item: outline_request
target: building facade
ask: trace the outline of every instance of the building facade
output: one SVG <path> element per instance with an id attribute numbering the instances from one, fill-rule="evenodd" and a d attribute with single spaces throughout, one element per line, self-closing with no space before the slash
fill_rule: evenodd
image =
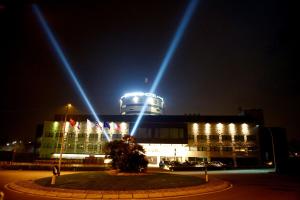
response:
<path id="1" fill-rule="evenodd" d="M 216 116 L 184 115 L 178 116 L 158 115 L 160 116 L 145 115 L 135 134 L 136 140 L 145 148 L 150 166 L 157 166 L 161 160 L 175 160 L 183 162 L 186 160 L 193 161 L 201 161 L 205 160 L 209 161 L 218 160 L 236 167 L 243 165 L 254 166 L 260 164 L 260 152 L 258 128 L 264 126 L 262 121 L 247 115 L 239 116 Z M 90 120 L 93 116 L 85 115 L 77 115 L 69 116 L 68 121 L 71 117 L 76 123 L 67 122 L 65 128 L 65 134 L 63 134 L 63 122 L 64 116 L 58 114 L 53 121 L 45 121 L 42 136 L 40 139 L 41 145 L 39 149 L 39 154 L 41 159 L 57 157 L 60 151 L 61 145 L 61 137 L 64 137 L 64 144 L 63 158 L 80 159 L 91 156 L 100 157 L 104 157 L 103 147 L 108 140 L 117 140 L 122 138 L 125 134 L 129 134 L 136 120 L 136 115 L 111 115 L 101 116 L 102 122 L 97 124 Z"/>

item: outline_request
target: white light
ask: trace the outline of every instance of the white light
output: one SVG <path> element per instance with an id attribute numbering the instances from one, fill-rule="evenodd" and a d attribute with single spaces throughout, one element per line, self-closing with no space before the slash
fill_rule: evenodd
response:
<path id="1" fill-rule="evenodd" d="M 123 121 L 120 125 L 121 131 L 122 134 L 126 134 L 127 130 L 127 124 L 124 122 Z"/>
<path id="2" fill-rule="evenodd" d="M 209 135 L 211 132 L 211 125 L 208 123 L 206 123 L 205 126 L 205 131 L 204 129 L 205 134 Z"/>
<path id="3" fill-rule="evenodd" d="M 69 131 L 70 127 L 70 123 L 68 122 L 66 122 L 65 129 L 65 133 L 67 133 Z"/>
<path id="4" fill-rule="evenodd" d="M 216 126 L 216 132 L 219 134 L 223 134 L 224 131 L 224 127 L 222 123 L 218 123 Z"/>
<path id="5" fill-rule="evenodd" d="M 138 96 L 136 97 L 143 96 L 157 98 L 161 100 L 163 104 L 164 102 L 164 101 L 162 97 L 158 96 L 153 93 L 136 92 L 130 92 L 132 93 L 127 93 L 122 96 L 121 99 L 129 97 L 133 97 Z"/>
<path id="6" fill-rule="evenodd" d="M 147 103 L 151 105 L 155 104 L 154 103 L 154 99 L 152 97 L 148 97 L 147 99 Z"/>
<path id="7" fill-rule="evenodd" d="M 241 125 L 242 129 L 242 134 L 247 135 L 249 134 L 249 129 L 248 124 L 244 123 Z"/>
<path id="8" fill-rule="evenodd" d="M 197 123 L 193 123 L 193 124 L 192 128 L 193 126 L 192 131 L 193 135 L 195 135 L 199 134 L 199 125 Z"/>
<path id="9" fill-rule="evenodd" d="M 83 159 L 90 156 L 89 154 L 62 154 L 62 158 L 71 159 Z M 54 154 L 52 154 L 52 158 L 59 158 L 60 154 L 56 153 Z M 94 155 L 94 157 L 100 157 L 104 158 L 106 156 L 104 155 Z"/>
<path id="10" fill-rule="evenodd" d="M 235 124 L 231 123 L 229 125 L 229 132 L 231 135 L 235 135 L 236 133 L 236 129 Z"/>
<path id="11" fill-rule="evenodd" d="M 87 119 L 86 128 L 87 134 L 90 134 L 92 131 L 92 122 L 91 121 Z"/>
<path id="12" fill-rule="evenodd" d="M 6 146 L 9 146 L 10 144 L 11 143 L 6 143 Z"/>
<path id="13" fill-rule="evenodd" d="M 133 102 L 136 103 L 138 103 L 139 99 L 137 96 L 134 96 L 133 98 Z"/>

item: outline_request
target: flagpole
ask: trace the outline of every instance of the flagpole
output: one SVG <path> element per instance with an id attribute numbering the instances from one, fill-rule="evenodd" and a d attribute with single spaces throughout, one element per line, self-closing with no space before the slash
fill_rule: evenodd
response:
<path id="1" fill-rule="evenodd" d="M 61 164 L 62 159 L 62 155 L 64 148 L 64 140 L 65 132 L 67 117 L 69 110 L 72 106 L 71 104 L 68 104 L 66 107 L 65 119 L 64 120 L 62 131 L 61 143 L 60 154 L 58 166 L 58 171 L 60 174 Z"/>

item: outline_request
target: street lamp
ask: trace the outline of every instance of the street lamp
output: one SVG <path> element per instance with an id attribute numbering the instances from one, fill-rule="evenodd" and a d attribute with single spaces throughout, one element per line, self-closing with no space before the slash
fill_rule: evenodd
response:
<path id="1" fill-rule="evenodd" d="M 267 129 L 269 132 L 271 137 L 271 141 L 272 147 L 273 155 L 274 169 L 276 173 L 277 171 L 277 166 L 276 162 L 275 151 L 274 142 L 273 133 L 269 127 Z"/>
<path id="2" fill-rule="evenodd" d="M 65 117 L 62 129 L 62 133 L 61 142 L 60 154 L 58 166 L 58 171 L 60 174 L 61 165 L 62 155 L 64 148 L 64 140 L 65 132 L 67 117 L 69 111 L 72 106 L 71 104 L 67 104 L 66 106 L 66 110 Z"/>

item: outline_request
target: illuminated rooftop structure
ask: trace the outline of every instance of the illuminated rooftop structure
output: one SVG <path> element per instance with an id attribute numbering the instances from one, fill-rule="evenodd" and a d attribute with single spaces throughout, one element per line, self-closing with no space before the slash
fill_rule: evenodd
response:
<path id="1" fill-rule="evenodd" d="M 164 102 L 163 98 L 152 93 L 135 92 L 131 93 L 127 93 L 120 98 L 120 114 L 125 115 L 139 115 L 145 103 L 146 108 L 144 114 L 145 115 L 161 115 L 163 112 L 164 106 Z"/>

